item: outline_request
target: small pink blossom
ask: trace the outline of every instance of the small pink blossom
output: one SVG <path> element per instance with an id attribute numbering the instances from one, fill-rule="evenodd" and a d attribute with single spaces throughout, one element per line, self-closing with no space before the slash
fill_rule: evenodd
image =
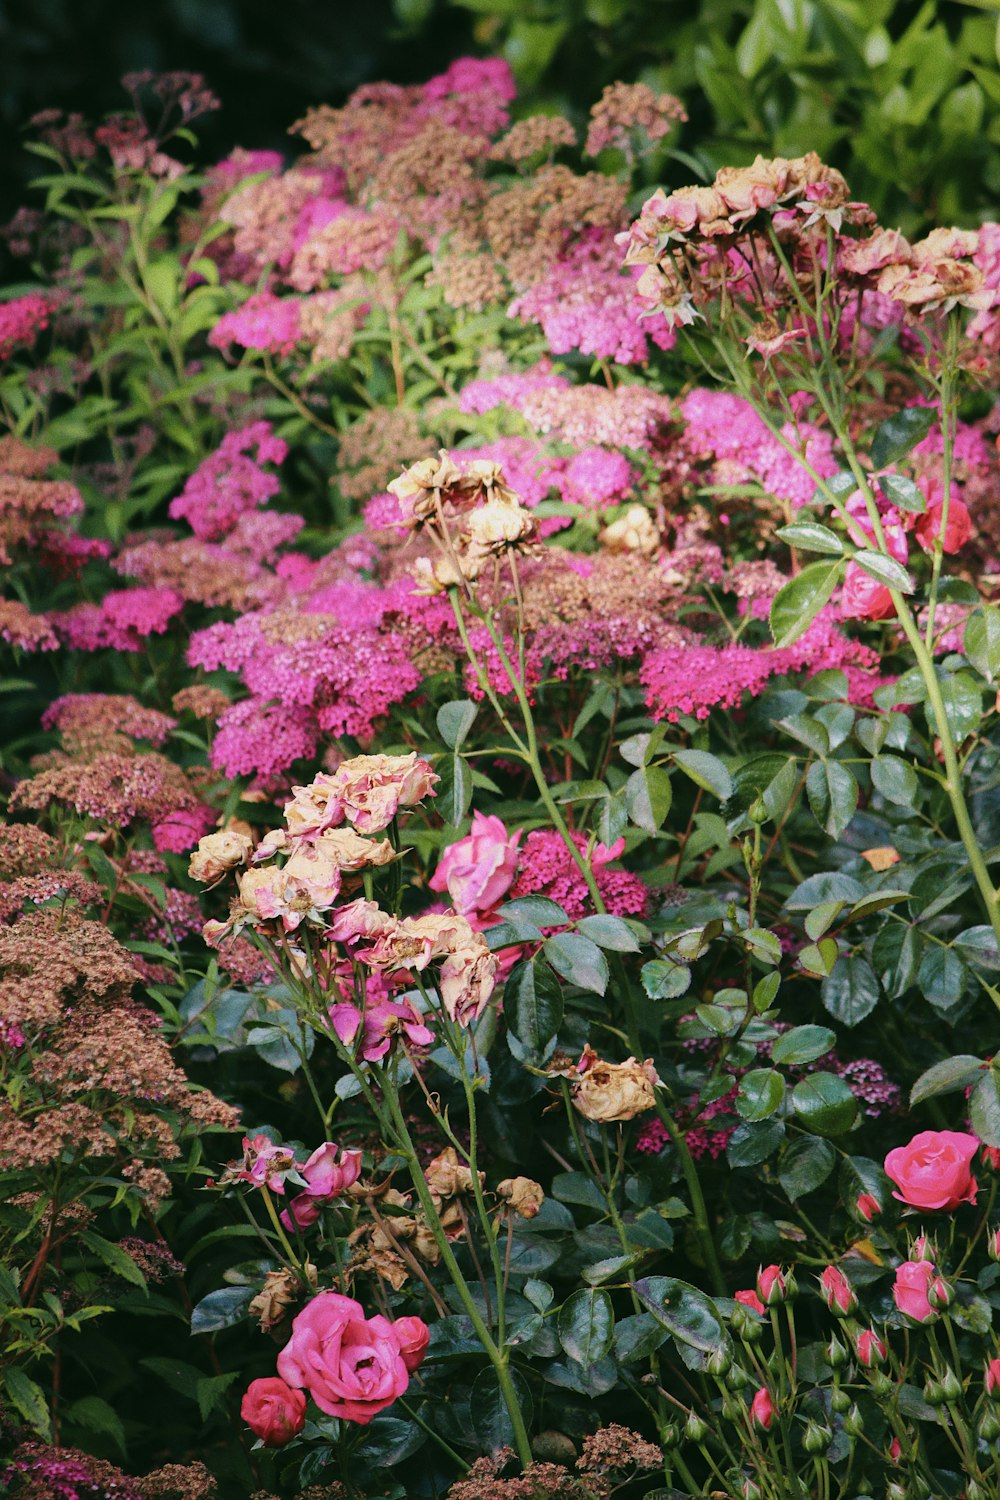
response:
<path id="1" fill-rule="evenodd" d="M 495 907 L 511 886 L 517 870 L 521 829 L 511 836 L 500 818 L 476 811 L 473 816 L 470 833 L 447 848 L 428 884 L 432 890 L 448 893 L 456 909 L 463 914 L 473 911 L 485 912 Z"/>

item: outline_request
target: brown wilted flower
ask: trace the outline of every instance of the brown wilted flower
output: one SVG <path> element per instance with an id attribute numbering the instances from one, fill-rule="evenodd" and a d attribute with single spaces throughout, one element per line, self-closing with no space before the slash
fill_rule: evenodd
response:
<path id="1" fill-rule="evenodd" d="M 171 703 L 176 713 L 190 712 L 196 719 L 202 720 L 215 719 L 230 706 L 230 699 L 220 690 L 205 684 L 196 684 L 179 690 L 173 697 Z"/>
<path id="2" fill-rule="evenodd" d="M 472 1191 L 473 1177 L 470 1168 L 460 1160 L 454 1147 L 449 1146 L 429 1163 L 423 1173 L 432 1194 L 443 1201 Z M 485 1173 L 479 1173 L 480 1184 L 485 1181 Z"/>
<path id="3" fill-rule="evenodd" d="M 536 114 L 515 122 L 506 133 L 497 140 L 489 152 L 489 160 L 521 163 L 544 153 L 548 154 L 561 147 L 572 147 L 576 145 L 576 133 L 570 121 L 563 116 Z"/>
<path id="4" fill-rule="evenodd" d="M 620 1424 L 613 1423 L 584 1438 L 581 1455 L 576 1464 L 578 1473 L 594 1479 L 611 1478 L 620 1482 L 623 1477 L 633 1473 L 653 1471 L 662 1467 L 663 1454 L 657 1445 L 645 1439 L 638 1433 Z"/>
<path id="5" fill-rule="evenodd" d="M 620 81 L 605 87 L 600 100 L 591 109 L 585 151 L 588 156 L 595 157 L 607 148 L 616 148 L 625 152 L 631 161 L 635 155 L 633 140 L 635 131 L 641 131 L 651 145 L 669 133 L 675 123 L 687 121 L 688 116 L 680 100 L 669 94 L 657 94 L 645 83 L 625 84 Z"/>
<path id="6" fill-rule="evenodd" d="M 522 1218 L 529 1219 L 537 1215 L 544 1201 L 545 1195 L 540 1184 L 529 1178 L 522 1176 L 502 1180 L 497 1187 L 497 1194 L 509 1207 Z"/>
<path id="7" fill-rule="evenodd" d="M 588 1119 L 600 1122 L 626 1121 L 655 1106 L 654 1088 L 660 1081 L 650 1058 L 641 1063 L 632 1056 L 620 1064 L 603 1061 L 588 1044 L 577 1068 L 579 1076 L 572 1086 L 572 1101 L 578 1112 Z"/>
<path id="8" fill-rule="evenodd" d="M 232 830 L 223 830 L 203 837 L 191 855 L 188 868 L 189 876 L 200 883 L 215 883 L 220 880 L 230 871 L 247 862 L 253 850 L 252 840 L 245 834 Z"/>
<path id="9" fill-rule="evenodd" d="M 289 1309 L 302 1301 L 304 1294 L 301 1279 L 286 1266 L 267 1273 L 263 1286 L 248 1305 L 248 1315 L 255 1317 L 262 1332 L 268 1332 L 284 1320 Z M 315 1289 L 318 1284 L 317 1268 L 307 1261 L 303 1268 L 310 1285 Z"/>

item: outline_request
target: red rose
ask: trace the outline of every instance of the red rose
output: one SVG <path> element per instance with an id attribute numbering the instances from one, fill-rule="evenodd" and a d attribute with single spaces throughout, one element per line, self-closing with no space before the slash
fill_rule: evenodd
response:
<path id="1" fill-rule="evenodd" d="M 980 1146 L 978 1138 L 966 1132 L 944 1131 L 925 1131 L 917 1134 L 907 1145 L 891 1150 L 885 1158 L 884 1169 L 899 1190 L 893 1196 L 912 1206 L 928 1210 L 953 1210 L 962 1202 L 976 1203 L 977 1181 L 971 1174 L 970 1165 Z"/>
<path id="2" fill-rule="evenodd" d="M 961 500 L 954 498 L 949 503 L 947 526 L 942 537 L 943 552 L 950 554 L 958 552 L 968 541 L 972 534 L 972 521 L 968 509 Z M 943 502 L 935 501 L 916 521 L 915 534 L 921 548 L 928 553 L 932 552 L 936 541 L 941 532 L 943 513 Z"/>
<path id="3" fill-rule="evenodd" d="M 241 1417 L 266 1447 L 275 1448 L 283 1446 L 302 1431 L 305 1423 L 306 1398 L 302 1391 L 290 1388 L 283 1379 L 277 1377 L 257 1378 L 250 1384 L 241 1402 Z"/>

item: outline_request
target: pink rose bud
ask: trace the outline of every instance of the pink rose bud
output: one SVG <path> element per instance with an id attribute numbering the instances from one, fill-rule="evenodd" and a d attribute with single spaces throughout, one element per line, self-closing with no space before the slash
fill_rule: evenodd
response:
<path id="1" fill-rule="evenodd" d="M 306 1397 L 302 1391 L 290 1388 L 285 1381 L 277 1377 L 255 1379 L 248 1388 L 241 1402 L 241 1417 L 266 1447 L 274 1448 L 284 1446 L 302 1431 L 305 1423 Z"/>
<path id="2" fill-rule="evenodd" d="M 918 1323 L 925 1323 L 934 1317 L 934 1310 L 929 1301 L 928 1292 L 935 1276 L 933 1265 L 928 1260 L 905 1261 L 897 1268 L 893 1290 L 894 1300 L 897 1307 L 904 1315 Z"/>
<path id="3" fill-rule="evenodd" d="M 987 1252 L 991 1261 L 1000 1262 L 1000 1228 L 995 1227 L 987 1230 Z"/>
<path id="4" fill-rule="evenodd" d="M 928 1239 L 927 1234 L 921 1233 L 912 1242 L 910 1253 L 908 1258 L 912 1261 L 923 1261 L 933 1263 L 936 1258 L 936 1248 Z"/>
<path id="5" fill-rule="evenodd" d="M 837 1316 L 847 1316 L 854 1312 L 857 1306 L 857 1299 L 846 1277 L 839 1267 L 829 1265 L 823 1271 L 820 1278 L 821 1291 L 828 1308 Z"/>
<path id="6" fill-rule="evenodd" d="M 995 1171 L 1000 1169 L 1000 1147 L 990 1146 L 983 1144 L 981 1152 L 981 1157 L 984 1164 Z"/>
<path id="7" fill-rule="evenodd" d="M 940 1275 L 936 1275 L 928 1288 L 927 1294 L 930 1305 L 936 1312 L 947 1309 L 954 1300 L 954 1290 Z"/>
<path id="8" fill-rule="evenodd" d="M 856 1335 L 855 1346 L 856 1356 L 860 1364 L 866 1368 L 870 1368 L 883 1362 L 887 1356 L 886 1346 L 880 1338 L 871 1330 L 862 1330 Z"/>
<path id="9" fill-rule="evenodd" d="M 1000 1397 L 1000 1358 L 995 1358 L 990 1359 L 985 1368 L 984 1384 L 987 1395 L 993 1399 Z"/>
<path id="10" fill-rule="evenodd" d="M 859 1216 L 867 1223 L 871 1223 L 881 1216 L 883 1210 L 880 1201 L 870 1193 L 864 1192 L 859 1195 L 856 1204 L 856 1210 Z"/>
<path id="11" fill-rule="evenodd" d="M 430 1335 L 430 1330 L 424 1321 L 416 1316 L 407 1316 L 395 1320 L 391 1325 L 403 1362 L 410 1373 L 414 1372 L 424 1359 Z"/>
<path id="12" fill-rule="evenodd" d="M 754 1425 L 766 1431 L 771 1427 L 775 1415 L 774 1405 L 769 1390 L 765 1387 L 761 1387 L 755 1394 L 752 1401 L 750 1410 L 751 1420 Z"/>
<path id="13" fill-rule="evenodd" d="M 885 1158 L 885 1171 L 899 1189 L 892 1196 L 911 1206 L 928 1210 L 951 1211 L 964 1202 L 976 1203 L 977 1183 L 971 1172 L 971 1163 L 980 1146 L 979 1138 L 966 1132 L 928 1130 L 917 1134 L 907 1145 L 895 1148 Z"/>
<path id="14" fill-rule="evenodd" d="M 898 1437 L 893 1437 L 889 1446 L 889 1458 L 895 1463 L 899 1461 L 901 1450 L 901 1445 Z"/>
<path id="15" fill-rule="evenodd" d="M 763 1315 L 765 1311 L 765 1307 L 760 1298 L 754 1290 L 747 1289 L 734 1292 L 734 1300 L 758 1314 Z"/>
<path id="16" fill-rule="evenodd" d="M 766 1308 L 782 1304 L 786 1299 L 786 1283 L 784 1275 L 780 1266 L 774 1264 L 758 1269 L 756 1287 L 757 1295 Z"/>

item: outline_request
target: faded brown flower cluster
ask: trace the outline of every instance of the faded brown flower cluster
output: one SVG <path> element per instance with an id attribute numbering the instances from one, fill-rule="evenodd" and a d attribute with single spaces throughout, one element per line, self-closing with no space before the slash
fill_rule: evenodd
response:
<path id="1" fill-rule="evenodd" d="M 582 1450 L 571 1471 L 567 1464 L 539 1458 L 518 1474 L 514 1451 L 507 1448 L 473 1462 L 466 1477 L 451 1486 L 446 1500 L 604 1500 L 633 1479 L 661 1468 L 664 1459 L 659 1446 L 620 1424 L 610 1424 L 583 1439 Z M 545 1435 L 551 1440 L 546 1446 L 569 1460 L 574 1453 L 573 1441 L 563 1434 L 555 1432 Z"/>

